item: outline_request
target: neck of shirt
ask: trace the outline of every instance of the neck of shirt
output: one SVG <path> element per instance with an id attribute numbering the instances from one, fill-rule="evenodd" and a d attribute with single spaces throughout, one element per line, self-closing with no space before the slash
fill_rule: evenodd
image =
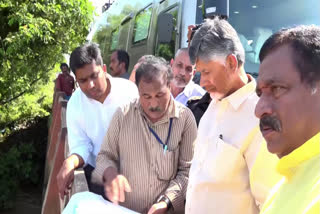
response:
<path id="1" fill-rule="evenodd" d="M 290 179 L 304 162 L 309 160 L 316 156 L 320 156 L 320 133 L 317 133 L 316 135 L 311 138 L 299 147 L 293 151 L 289 154 L 285 156 L 280 159 L 277 165 L 277 171 L 288 179 Z"/>

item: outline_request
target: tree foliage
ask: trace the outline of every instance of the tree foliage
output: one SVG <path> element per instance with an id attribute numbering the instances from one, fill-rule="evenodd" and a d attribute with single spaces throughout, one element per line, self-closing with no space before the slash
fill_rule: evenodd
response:
<path id="1" fill-rule="evenodd" d="M 0 130 L 15 121 L 41 115 L 48 114 L 47 107 L 51 105 L 53 90 L 53 86 L 52 81 L 55 77 L 54 73 L 58 71 L 60 62 L 64 61 L 63 53 L 70 53 L 75 47 L 84 42 L 89 30 L 89 25 L 92 21 L 94 8 L 88 0 L 0 0 L 0 109 Z"/>
<path id="2" fill-rule="evenodd" d="M 10 134 L 10 136 L 6 137 L 5 141 L 0 144 L 0 193 L 1 191 L 0 200 L 0 214 L 2 210 L 11 208 L 15 206 L 15 200 L 18 189 L 23 186 L 27 186 L 40 192 L 41 192 L 44 172 L 44 166 L 46 154 L 47 130 L 48 117 L 44 117 L 40 118 L 36 118 L 26 124 L 26 128 L 15 131 Z"/>

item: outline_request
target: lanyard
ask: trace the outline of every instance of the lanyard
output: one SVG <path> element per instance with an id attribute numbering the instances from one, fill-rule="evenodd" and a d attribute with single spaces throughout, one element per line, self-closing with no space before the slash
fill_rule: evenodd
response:
<path id="1" fill-rule="evenodd" d="M 172 118 L 170 118 L 170 120 L 168 134 L 165 144 L 162 141 L 154 130 L 149 126 L 149 129 L 150 131 L 161 145 L 163 146 L 164 152 L 165 154 L 167 150 L 167 146 L 170 138 L 172 125 Z"/>

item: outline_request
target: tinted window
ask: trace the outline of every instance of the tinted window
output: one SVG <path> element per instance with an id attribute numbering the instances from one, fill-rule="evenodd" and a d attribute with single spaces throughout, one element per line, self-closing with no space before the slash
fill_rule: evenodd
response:
<path id="1" fill-rule="evenodd" d="M 237 31 L 246 53 L 246 58 L 245 69 L 247 73 L 257 75 L 259 67 L 259 53 L 262 46 L 266 39 L 275 32 L 282 28 L 302 24 L 320 24 L 320 0 L 303 0 L 305 1 L 297 0 L 267 0 L 269 1 L 257 0 L 254 1 L 250 0 L 230 0 L 230 9 L 229 14 L 230 16 L 229 20 L 232 25 Z"/>
<path id="2" fill-rule="evenodd" d="M 148 35 L 151 18 L 152 12 L 152 4 L 141 11 L 136 15 L 134 26 L 133 40 L 133 44 L 134 43 L 147 39 Z"/>
<path id="3" fill-rule="evenodd" d="M 174 58 L 175 52 L 176 36 L 177 36 L 176 32 L 177 22 L 178 8 L 177 6 L 165 12 L 166 13 L 170 13 L 173 17 L 173 28 L 171 40 L 169 43 L 159 43 L 159 41 L 157 41 L 155 54 L 157 55 L 155 56 L 160 56 L 164 58 L 168 61 L 169 61 Z"/>
<path id="4" fill-rule="evenodd" d="M 111 42 L 110 49 L 111 51 L 117 49 L 118 44 L 119 30 L 120 29 L 117 29 L 113 31 L 111 37 Z"/>

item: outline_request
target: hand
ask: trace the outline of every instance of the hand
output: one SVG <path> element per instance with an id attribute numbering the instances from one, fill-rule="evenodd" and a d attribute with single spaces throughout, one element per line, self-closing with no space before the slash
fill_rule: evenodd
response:
<path id="1" fill-rule="evenodd" d="M 69 191 L 71 189 L 71 185 L 73 181 L 74 177 L 74 168 L 75 168 L 73 163 L 67 159 L 63 162 L 63 164 L 57 176 L 57 180 L 58 186 L 59 194 L 62 200 L 64 198 L 64 194 L 65 196 Z"/>
<path id="2" fill-rule="evenodd" d="M 188 28 L 187 39 L 188 37 L 188 48 L 190 46 L 191 40 L 191 36 L 193 31 L 191 30 L 197 26 L 195 25 L 189 25 Z"/>
<path id="3" fill-rule="evenodd" d="M 123 175 L 118 174 L 116 169 L 112 167 L 108 167 L 104 172 L 104 185 L 106 196 L 110 201 L 116 204 L 120 202 L 124 202 L 125 200 L 125 192 L 131 192 L 131 188 L 128 181 L 127 180 Z"/>
<path id="4" fill-rule="evenodd" d="M 163 201 L 160 202 L 155 204 L 149 209 L 148 214 L 165 214 L 167 210 L 167 204 Z"/>

